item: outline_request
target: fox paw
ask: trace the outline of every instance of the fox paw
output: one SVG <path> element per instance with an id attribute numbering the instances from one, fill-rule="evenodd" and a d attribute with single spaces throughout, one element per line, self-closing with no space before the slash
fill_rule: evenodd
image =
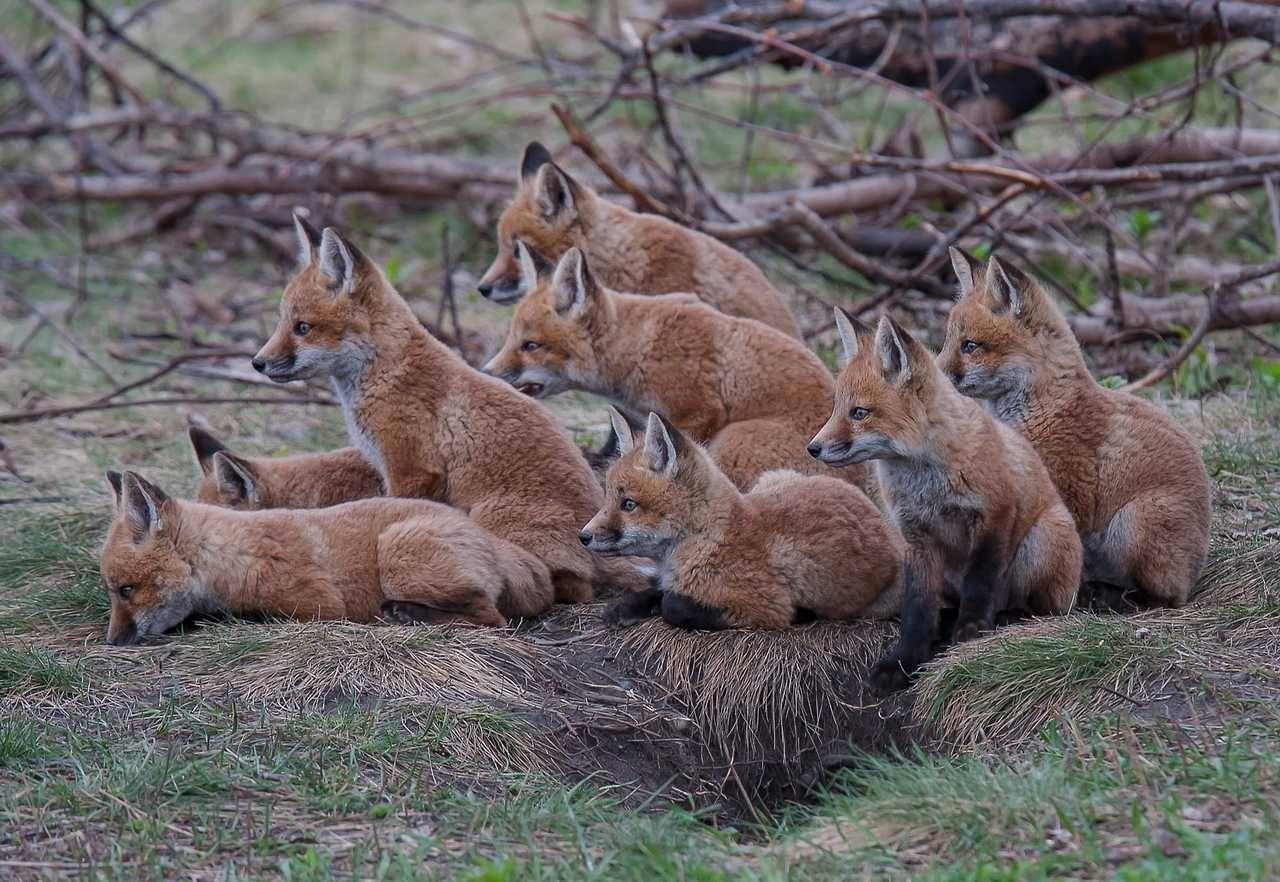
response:
<path id="1" fill-rule="evenodd" d="M 623 594 L 606 608 L 602 617 L 604 624 L 615 627 L 631 627 L 657 615 L 662 601 L 662 592 L 658 589 L 639 592 L 628 592 Z"/>
<path id="2" fill-rule="evenodd" d="M 869 681 L 873 688 L 882 693 L 887 694 L 897 692 L 908 687 L 910 680 L 900 660 L 894 656 L 890 656 L 876 663 L 869 676 Z"/>
<path id="3" fill-rule="evenodd" d="M 969 621 L 958 624 L 954 632 L 954 642 L 961 643 L 975 639 L 982 635 L 986 630 L 981 622 L 973 621 Z"/>

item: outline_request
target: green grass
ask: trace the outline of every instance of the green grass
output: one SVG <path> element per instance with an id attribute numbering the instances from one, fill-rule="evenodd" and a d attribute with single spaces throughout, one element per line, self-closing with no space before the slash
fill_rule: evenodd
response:
<path id="1" fill-rule="evenodd" d="M 0 646 L 0 694 L 50 693 L 57 695 L 67 695 L 82 691 L 88 683 L 87 673 L 78 661 L 62 661 L 51 651 L 42 647 L 14 643 Z"/>
<path id="2" fill-rule="evenodd" d="M 105 623 L 109 610 L 109 600 L 99 578 L 95 547 L 106 526 L 105 512 L 55 508 L 26 514 L 14 513 L 0 527 L 0 629 L 28 629 L 37 622 L 63 626 L 84 624 Z"/>

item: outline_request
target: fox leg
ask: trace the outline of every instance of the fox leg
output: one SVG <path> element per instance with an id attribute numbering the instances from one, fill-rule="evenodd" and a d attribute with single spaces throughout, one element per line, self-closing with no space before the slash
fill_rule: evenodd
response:
<path id="1" fill-rule="evenodd" d="M 660 613 L 663 600 L 663 592 L 660 587 L 651 586 L 639 591 L 624 590 L 604 611 L 603 620 L 606 624 L 621 627 L 629 627 Z"/>
<path id="2" fill-rule="evenodd" d="M 1085 537 L 1086 579 L 1140 592 L 1144 601 L 1161 606 L 1180 607 L 1188 600 L 1208 552 L 1207 531 L 1205 521 L 1188 515 L 1187 501 L 1162 492 L 1152 492 L 1138 496 L 1115 513 L 1105 530 Z"/>
<path id="3" fill-rule="evenodd" d="M 491 547 L 480 530 L 470 537 L 448 530 L 437 532 L 429 519 L 416 519 L 391 525 L 378 538 L 378 559 L 380 580 L 384 597 L 382 611 L 398 621 L 429 622 L 463 621 L 481 625 L 501 626 L 507 623 L 495 602 L 504 584 Z"/>
<path id="4" fill-rule="evenodd" d="M 960 591 L 960 601 L 954 633 L 954 642 L 958 643 L 970 640 L 994 628 L 997 594 L 997 580 L 1001 575 L 1005 558 L 1005 543 L 993 536 L 988 535 L 980 538 L 971 556 Z"/>
<path id="5" fill-rule="evenodd" d="M 1008 607 L 1024 609 L 1035 615 L 1059 615 L 1069 613 L 1073 606 L 1080 588 L 1082 554 L 1079 536 L 1072 516 L 1063 504 L 1058 504 L 1046 511 L 1023 539 L 1010 565 L 1007 577 L 1010 591 Z"/>
<path id="6" fill-rule="evenodd" d="M 931 656 L 939 628 L 939 601 L 944 581 L 941 563 L 934 551 L 924 548 L 910 547 L 903 564 L 903 582 L 905 590 L 899 638 L 894 648 L 873 667 L 870 677 L 873 686 L 883 692 L 896 691 L 907 687 L 910 675 Z"/>

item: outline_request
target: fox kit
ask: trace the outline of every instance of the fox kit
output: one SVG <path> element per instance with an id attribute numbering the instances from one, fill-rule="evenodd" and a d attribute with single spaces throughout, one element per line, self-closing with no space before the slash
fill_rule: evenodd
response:
<path id="1" fill-rule="evenodd" d="M 195 498 L 203 503 L 244 510 L 255 510 L 279 508 L 302 509 L 320 508 L 383 495 L 382 477 L 355 447 L 326 453 L 312 453 L 270 458 L 254 458 L 235 454 L 209 432 L 194 426 L 189 429 L 189 437 L 196 455 L 201 477 Z"/>
<path id="2" fill-rule="evenodd" d="M 936 365 L 929 351 L 886 315 L 874 333 L 837 309 L 836 318 L 846 361 L 837 379 L 833 414 L 809 447 L 813 456 L 834 467 L 875 459 L 883 500 L 908 545 L 904 569 L 905 595 L 899 644 L 873 669 L 872 680 L 880 689 L 901 689 L 917 666 L 928 658 L 939 633 L 939 605 L 958 606 L 954 639 L 962 642 L 993 626 L 995 612 L 1020 609 L 1036 614 L 1065 614 L 1072 607 L 1079 584 L 1082 550 L 1073 522 L 1038 455 L 1024 437 L 994 419 L 978 403 L 959 394 Z"/>
<path id="3" fill-rule="evenodd" d="M 812 474 L 822 471 L 805 454 L 805 445 L 828 415 L 833 385 L 829 370 L 800 342 L 755 321 L 724 315 L 685 295 L 639 296 L 614 292 L 600 285 L 586 257 L 575 247 L 566 251 L 553 272 L 539 272 L 530 250 L 522 243 L 517 247 L 532 291 L 516 307 L 503 348 L 483 369 L 537 398 L 572 388 L 605 395 L 621 406 L 640 412 L 658 411 L 697 442 L 706 443 L 719 465 L 740 489 L 747 490 L 763 472 L 781 467 Z M 846 478 L 855 482 L 864 476 L 860 469 Z"/>
<path id="4" fill-rule="evenodd" d="M 961 392 L 983 401 L 993 414 L 1025 435 L 1043 458 L 1083 537 L 1085 552 L 1085 580 L 1136 593 L 1145 602 L 1179 607 L 1187 601 L 1208 552 L 1210 489 L 1203 461 L 1189 435 L 1156 406 L 1133 395 L 1104 388 L 1093 380 L 1070 326 L 1049 295 L 1033 278 L 992 258 L 985 266 L 952 248 L 961 295 L 950 313 L 945 344 L 938 358 L 941 368 Z"/>
<path id="5" fill-rule="evenodd" d="M 607 471 L 605 504 L 581 532 L 587 548 L 601 553 L 646 556 L 658 561 L 662 588 L 647 595 L 669 624 L 689 628 L 787 628 L 801 615 L 840 620 L 858 617 L 886 618 L 897 614 L 902 597 L 899 588 L 903 542 L 861 490 L 830 477 L 804 476 L 788 471 L 767 472 L 747 494 L 741 493 L 701 448 L 657 414 L 649 413 L 646 431 L 636 439 L 622 414 L 611 408 L 611 418 L 621 457 Z M 625 595 L 610 612 L 615 621 L 642 612 L 638 598 Z"/>
<path id="6" fill-rule="evenodd" d="M 399 621 L 464 621 L 485 625 L 505 625 L 506 616 L 534 615 L 551 602 L 550 572 L 533 555 L 484 531 L 466 516 L 446 506 L 423 500 L 391 499 L 364 500 L 315 511 L 240 512 L 172 498 L 136 473 L 107 473 L 115 498 L 115 515 L 101 555 L 101 574 L 110 594 L 111 608 L 108 643 L 125 646 L 170 629 L 195 613 L 261 614 L 301 619 L 346 619 L 369 622 L 381 613 Z"/>
<path id="7" fill-rule="evenodd" d="M 498 254 L 480 281 L 480 294 L 496 302 L 511 303 L 529 293 L 528 280 L 522 275 L 515 245 L 521 241 L 554 261 L 575 245 L 586 252 L 604 283 L 616 289 L 651 294 L 691 292 L 714 308 L 729 315 L 756 319 L 793 337 L 800 337 L 799 327 L 779 295 L 759 269 L 741 253 L 711 237 L 658 216 L 638 214 L 607 201 L 557 166 L 544 146 L 534 141 L 525 148 L 516 196 L 498 220 Z"/>
<path id="8" fill-rule="evenodd" d="M 295 219 L 305 264 L 285 289 L 278 327 L 253 360 L 254 367 L 276 382 L 319 376 L 331 378 L 352 439 L 382 476 L 388 495 L 436 499 L 466 511 L 480 526 L 534 554 L 550 568 L 558 599 L 572 603 L 591 599 L 593 582 L 610 578 L 577 540 L 578 527 L 599 505 L 601 490 L 585 460 L 543 407 L 499 381 L 475 371 L 450 349 L 429 335 L 379 269 L 361 251 L 330 228 L 320 236 L 300 216 Z"/>

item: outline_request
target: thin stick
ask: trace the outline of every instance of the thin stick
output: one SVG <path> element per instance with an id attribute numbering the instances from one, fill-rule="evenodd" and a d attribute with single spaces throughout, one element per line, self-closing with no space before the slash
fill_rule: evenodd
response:
<path id="1" fill-rule="evenodd" d="M 182 404 L 213 404 L 314 405 L 336 406 L 337 402 L 330 398 L 313 396 L 285 397 L 215 397 L 181 396 L 124 401 L 112 401 L 99 404 L 91 403 L 29 411 L 19 411 L 0 414 L 0 424 L 18 424 L 36 422 L 46 419 L 87 412 L 146 406 L 164 406 Z"/>

